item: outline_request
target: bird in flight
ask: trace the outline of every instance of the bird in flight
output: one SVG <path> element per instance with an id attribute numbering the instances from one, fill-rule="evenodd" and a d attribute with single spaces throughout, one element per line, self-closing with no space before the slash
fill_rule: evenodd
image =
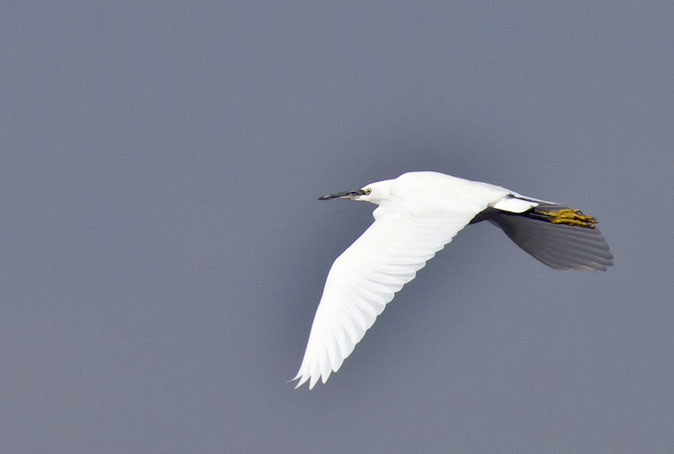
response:
<path id="1" fill-rule="evenodd" d="M 360 189 L 323 196 L 318 200 L 346 199 L 371 202 L 379 206 L 372 212 L 375 220 L 365 232 L 335 260 L 329 272 L 311 329 L 304 357 L 298 373 L 293 380 L 299 380 L 296 388 L 308 381 L 310 389 L 321 379 L 324 384 L 332 372 L 336 372 L 397 292 L 415 277 L 416 273 L 466 225 L 487 221 L 501 228 L 512 241 L 539 261 L 557 270 L 605 271 L 612 263 L 613 256 L 593 217 L 572 208 L 522 195 L 499 186 L 467 180 L 435 172 L 410 172 L 393 179 L 372 183 Z"/>

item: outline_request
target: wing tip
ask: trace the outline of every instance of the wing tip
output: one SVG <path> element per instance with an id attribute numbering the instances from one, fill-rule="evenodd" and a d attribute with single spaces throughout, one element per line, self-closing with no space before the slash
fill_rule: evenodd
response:
<path id="1" fill-rule="evenodd" d="M 298 389 L 299 388 L 309 379 L 309 375 L 305 375 L 300 372 L 294 378 L 286 382 L 286 383 L 290 383 L 296 381 L 298 382 L 294 385 L 294 389 Z"/>
<path id="2" fill-rule="evenodd" d="M 309 380 L 309 389 L 312 390 L 319 381 L 325 384 L 333 371 L 331 370 L 326 373 L 322 373 L 314 374 L 310 373 L 306 374 L 300 370 L 296 376 L 290 380 L 285 383 L 297 382 L 294 387 L 295 390 L 299 388 Z"/>

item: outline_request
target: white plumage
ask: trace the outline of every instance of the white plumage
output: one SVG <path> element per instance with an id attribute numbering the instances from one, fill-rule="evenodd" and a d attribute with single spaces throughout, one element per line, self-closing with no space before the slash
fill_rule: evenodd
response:
<path id="1" fill-rule="evenodd" d="M 325 196 L 320 199 L 345 198 L 375 203 L 380 206 L 373 213 L 375 222 L 349 247 L 335 260 L 328 275 L 320 302 L 315 315 L 303 361 L 296 377 L 298 387 L 308 380 L 311 389 L 321 377 L 324 384 L 332 372 L 336 372 L 397 292 L 446 244 L 477 215 L 490 208 L 507 213 L 523 213 L 539 205 L 542 201 L 524 197 L 500 186 L 466 180 L 434 172 L 410 172 L 395 179 L 373 183 L 359 190 Z"/>

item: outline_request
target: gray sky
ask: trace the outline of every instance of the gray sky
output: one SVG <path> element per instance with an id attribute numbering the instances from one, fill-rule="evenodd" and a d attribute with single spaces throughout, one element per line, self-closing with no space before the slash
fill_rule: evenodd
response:
<path id="1" fill-rule="evenodd" d="M 364 452 L 671 453 L 674 448 L 674 321 L 673 288 L 674 2 L 635 2 L 471 2 L 195 2 L 3 2 L 0 8 L 0 232 L 0 451 L 9 453 Z M 527 195 L 568 203 L 598 217 L 617 260 L 607 273 L 563 273 L 550 270 L 523 253 L 492 225 L 471 226 L 462 232 L 397 296 L 337 374 L 311 392 L 286 384 L 298 368 L 330 263 L 371 223 L 371 205 L 316 201 L 318 195 L 357 187 L 411 170 L 434 170 L 502 185 Z"/>

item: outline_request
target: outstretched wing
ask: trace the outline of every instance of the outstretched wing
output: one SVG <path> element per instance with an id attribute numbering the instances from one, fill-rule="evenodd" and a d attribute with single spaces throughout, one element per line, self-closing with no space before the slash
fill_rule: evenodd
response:
<path id="1" fill-rule="evenodd" d="M 418 271 L 478 213 L 486 208 L 487 202 L 463 203 L 447 207 L 445 203 L 435 203 L 408 198 L 395 200 L 387 206 L 382 206 L 375 211 L 376 220 L 356 241 L 335 260 L 329 273 L 312 326 L 306 351 L 300 369 L 295 379 L 299 379 L 297 387 L 309 380 L 311 389 L 321 377 L 324 384 L 331 373 L 338 370 L 344 361 L 394 296 L 405 284 L 413 279 Z"/>

